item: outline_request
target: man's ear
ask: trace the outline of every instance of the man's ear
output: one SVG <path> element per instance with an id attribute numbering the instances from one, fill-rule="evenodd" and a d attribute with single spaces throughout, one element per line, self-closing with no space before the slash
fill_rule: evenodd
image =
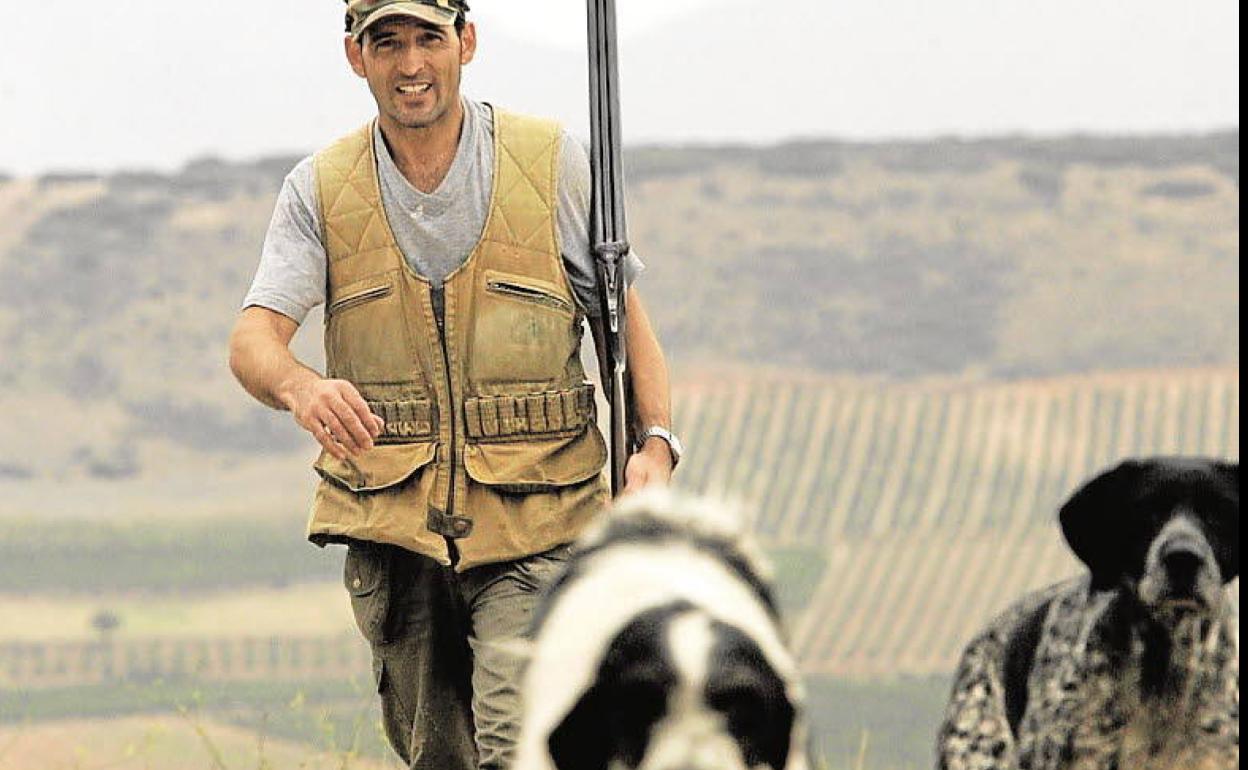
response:
<path id="1" fill-rule="evenodd" d="M 467 22 L 460 33 L 461 50 L 460 59 L 461 66 L 469 64 L 475 56 L 477 41 L 476 37 L 475 24 L 471 22 Z"/>
<path id="2" fill-rule="evenodd" d="M 1091 571 L 1094 585 L 1104 586 L 1116 581 L 1123 568 L 1124 538 L 1129 536 L 1128 516 L 1131 500 L 1144 472 L 1144 466 L 1138 461 L 1128 460 L 1088 481 L 1074 493 L 1060 509 L 1059 519 L 1063 534 L 1073 552 Z"/>
<path id="3" fill-rule="evenodd" d="M 362 78 L 366 78 L 364 66 L 362 47 L 362 42 L 355 40 L 352 36 L 348 35 L 344 37 L 344 50 L 348 61 L 352 69 L 356 75 Z"/>

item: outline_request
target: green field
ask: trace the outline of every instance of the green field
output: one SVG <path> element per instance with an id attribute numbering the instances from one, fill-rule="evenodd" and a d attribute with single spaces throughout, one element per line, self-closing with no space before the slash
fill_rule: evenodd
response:
<path id="1" fill-rule="evenodd" d="M 68 593 L 109 594 L 136 590 L 178 596 L 188 593 L 258 586 L 279 587 L 299 582 L 332 580 L 341 573 L 342 549 L 318 549 L 302 539 L 304 521 L 285 517 L 163 518 L 156 527 L 149 518 L 43 520 L 32 516 L 0 517 L 0 585 L 8 592 L 22 594 Z"/>

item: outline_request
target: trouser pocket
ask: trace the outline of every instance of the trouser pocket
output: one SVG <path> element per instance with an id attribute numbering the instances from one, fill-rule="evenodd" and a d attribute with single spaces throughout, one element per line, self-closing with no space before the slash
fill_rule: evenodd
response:
<path id="1" fill-rule="evenodd" d="M 361 541 L 354 541 L 349 544 L 344 566 L 344 584 L 350 595 L 352 608 L 358 627 L 366 640 L 375 645 L 385 641 L 391 601 L 391 573 L 394 548 L 388 545 Z"/>
<path id="2" fill-rule="evenodd" d="M 525 557 L 513 563 L 512 572 L 517 582 L 532 593 L 539 593 L 548 589 L 552 583 L 566 568 L 571 555 L 571 544 L 562 544 L 544 552 Z"/>

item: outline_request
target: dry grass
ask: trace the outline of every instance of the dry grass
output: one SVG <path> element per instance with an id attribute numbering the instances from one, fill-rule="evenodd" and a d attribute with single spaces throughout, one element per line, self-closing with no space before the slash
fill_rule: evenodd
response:
<path id="1" fill-rule="evenodd" d="M 201 719 L 191 714 L 114 719 L 62 721 L 25 726 L 0 726 L 0 770 L 215 770 L 392 770 L 398 765 L 362 759 L 348 752 L 333 752 L 267 737 L 248 730 Z"/>

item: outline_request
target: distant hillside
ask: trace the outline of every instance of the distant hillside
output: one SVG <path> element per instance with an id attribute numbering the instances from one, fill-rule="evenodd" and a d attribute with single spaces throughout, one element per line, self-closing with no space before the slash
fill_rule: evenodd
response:
<path id="1" fill-rule="evenodd" d="M 1085 370 L 1227 363 L 1238 361 L 1238 133 L 1197 139 L 1073 139 L 1038 142 L 1015 140 L 868 145 L 807 142 L 759 150 L 652 150 L 634 155 L 632 235 L 654 268 L 645 285 L 674 354 L 897 376 L 970 371 L 1003 376 L 1033 376 Z"/>
<path id="2" fill-rule="evenodd" d="M 900 379 L 934 375 L 1005 378 L 1127 368 L 1238 365 L 1239 135 L 1235 132 L 1198 137 L 1022 139 L 873 144 L 809 141 L 766 147 L 637 148 L 629 154 L 631 238 L 650 266 L 642 287 L 677 372 L 728 362 Z M 225 367 L 225 337 L 253 272 L 275 192 L 293 156 L 243 164 L 198 160 L 178 174 L 68 174 L 0 182 L 0 414 L 0 481 L 138 478 L 154 468 L 216 468 L 307 446 L 284 418 L 273 416 L 241 394 Z M 316 318 L 299 342 L 302 355 L 319 362 Z"/>

